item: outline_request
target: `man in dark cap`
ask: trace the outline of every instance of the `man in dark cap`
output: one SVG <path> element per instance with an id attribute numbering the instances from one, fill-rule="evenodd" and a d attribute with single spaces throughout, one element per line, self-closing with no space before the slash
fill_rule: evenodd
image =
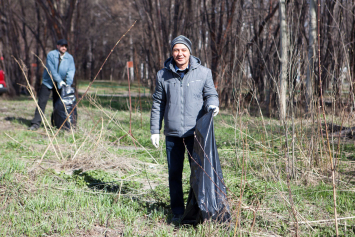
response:
<path id="1" fill-rule="evenodd" d="M 62 87 L 67 85 L 70 86 L 72 85 L 75 72 L 75 66 L 73 57 L 67 52 L 68 44 L 67 40 L 63 39 L 57 40 L 57 49 L 50 51 L 47 55 L 46 64 L 46 68 L 43 73 L 42 84 L 38 96 L 38 105 L 44 115 L 46 105 L 51 92 L 53 96 L 53 106 L 59 98 L 60 90 Z M 36 107 L 35 115 L 28 130 L 37 130 L 40 126 L 42 119 L 38 109 L 38 107 Z M 59 94 L 57 92 L 53 84 L 56 83 Z"/>
<path id="2" fill-rule="evenodd" d="M 190 163 L 193 149 L 194 139 L 193 135 L 197 120 L 210 110 L 214 110 L 214 116 L 218 114 L 219 110 L 219 104 L 218 95 L 214 86 L 211 70 L 201 65 L 200 59 L 191 55 L 192 49 L 191 41 L 187 37 L 180 35 L 171 42 L 172 57 L 166 60 L 163 68 L 157 74 L 155 91 L 152 97 L 153 101 L 150 121 L 151 139 L 153 144 L 157 149 L 159 146 L 159 136 L 162 125 L 162 121 L 164 118 L 164 133 L 166 137 L 166 148 L 169 176 L 169 184 L 171 204 L 171 208 L 173 215 L 172 222 L 176 222 L 180 221 L 185 209 L 183 197 L 182 180 L 182 173 L 186 146 Z"/>

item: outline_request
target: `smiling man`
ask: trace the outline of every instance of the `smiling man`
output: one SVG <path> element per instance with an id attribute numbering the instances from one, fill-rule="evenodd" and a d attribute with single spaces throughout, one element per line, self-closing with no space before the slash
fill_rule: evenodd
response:
<path id="1" fill-rule="evenodd" d="M 182 179 L 182 175 L 185 152 L 185 145 L 188 151 L 190 165 L 194 141 L 193 135 L 197 120 L 210 110 L 214 110 L 214 117 L 219 113 L 219 105 L 218 96 L 213 83 L 211 70 L 201 65 L 200 59 L 191 55 L 191 42 L 187 37 L 180 35 L 171 42 L 172 57 L 166 60 L 163 68 L 157 74 L 155 91 L 153 95 L 153 102 L 150 121 L 151 139 L 154 146 L 158 149 L 161 126 L 164 118 L 164 133 L 166 137 L 166 149 L 168 165 L 171 208 L 173 215 L 172 222 L 179 222 L 185 210 L 185 206 L 183 198 Z"/>
<path id="2" fill-rule="evenodd" d="M 75 66 L 73 57 L 67 52 L 68 44 L 67 40 L 63 39 L 57 40 L 57 49 L 51 51 L 47 54 L 46 65 L 47 71 L 45 68 L 43 73 L 42 84 L 38 96 L 38 104 L 44 115 L 46 105 L 49 98 L 51 91 L 53 96 L 53 107 L 58 99 L 59 99 L 60 89 L 64 86 L 68 85 L 69 87 L 73 82 L 75 71 Z M 42 119 L 38 109 L 38 107 L 36 107 L 35 115 L 28 130 L 37 130 L 41 123 Z M 59 95 L 53 85 L 53 80 L 57 85 Z"/>

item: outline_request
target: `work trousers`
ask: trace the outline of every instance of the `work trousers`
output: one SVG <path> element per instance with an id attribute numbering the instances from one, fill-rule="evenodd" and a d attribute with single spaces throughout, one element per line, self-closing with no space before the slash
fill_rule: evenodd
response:
<path id="1" fill-rule="evenodd" d="M 184 162 L 185 148 L 185 144 L 188 151 L 189 163 L 191 166 L 191 159 L 190 155 L 192 156 L 194 140 L 194 136 L 191 136 L 183 138 L 178 137 L 166 136 L 166 149 L 168 165 L 169 179 L 170 200 L 171 208 L 173 215 L 183 215 L 185 210 L 185 206 L 183 196 L 182 179 L 182 175 Z"/>
<path id="2" fill-rule="evenodd" d="M 51 91 L 53 95 L 53 108 L 58 98 L 59 100 L 59 95 L 56 91 L 54 87 L 51 89 L 50 89 L 46 86 L 43 84 L 42 83 L 38 97 L 38 104 L 40 108 L 43 112 L 44 115 L 45 111 L 46 105 L 47 104 Z M 37 108 L 36 106 L 35 115 L 32 121 L 31 120 L 31 125 L 35 124 L 40 125 L 42 120 L 42 119 L 38 110 L 38 106 Z M 58 92 L 60 93 L 60 91 L 58 88 Z"/>

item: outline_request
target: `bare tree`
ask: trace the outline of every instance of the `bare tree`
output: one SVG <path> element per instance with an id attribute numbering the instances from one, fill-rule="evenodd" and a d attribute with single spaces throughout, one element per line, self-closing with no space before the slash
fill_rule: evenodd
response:
<path id="1" fill-rule="evenodd" d="M 43 68 L 31 52 L 35 52 L 43 61 L 47 52 L 53 49 L 58 38 L 65 37 L 70 41 L 69 51 L 74 56 L 76 64 L 76 79 L 90 79 L 100 68 L 101 63 L 120 34 L 125 32 L 132 22 L 139 20 L 128 37 L 124 38 L 105 66 L 101 71 L 98 79 L 120 80 L 126 72 L 124 68 L 127 60 L 132 60 L 132 48 L 125 45 L 135 45 L 138 59 L 137 65 L 143 65 L 144 74 L 141 81 L 154 90 L 156 73 L 163 67 L 164 60 L 171 55 L 169 44 L 172 38 L 183 33 L 193 41 L 193 54 L 201 59 L 202 64 L 212 69 L 214 81 L 220 95 L 221 106 L 232 106 L 237 100 L 236 93 L 251 105 L 257 101 L 272 114 L 279 106 L 280 118 L 284 118 L 286 114 L 287 102 L 306 103 L 304 109 L 310 113 L 312 96 L 317 97 L 319 93 L 318 83 L 317 73 L 318 67 L 314 58 L 315 20 L 314 0 L 290 1 L 269 0 L 251 1 L 224 0 L 220 1 L 204 0 L 136 0 L 129 4 L 115 0 L 86 1 L 74 0 L 12 0 L 3 0 L 0 11 L 2 18 L 0 41 L 2 45 L 1 54 L 6 59 L 1 63 L 5 65 L 12 94 L 18 94 L 20 89 L 15 86 L 22 83 L 23 77 L 9 55 L 21 59 L 29 70 L 27 75 L 32 75 L 33 84 L 39 87 Z M 331 92 L 338 107 L 353 101 L 353 81 L 350 85 L 350 97 L 342 100 L 340 95 L 345 88 L 342 83 L 353 79 L 355 69 L 354 38 L 354 2 L 325 1 L 322 7 L 321 25 L 322 24 L 321 52 L 323 76 L 323 89 Z M 301 84 L 305 89 L 306 101 L 292 93 L 286 96 L 287 91 L 294 90 Z M 345 68 L 351 69 L 347 75 L 341 72 Z M 285 3 L 285 12 L 282 14 L 281 3 Z M 349 62 L 345 61 L 344 53 L 349 55 Z M 280 18 L 275 18 L 278 9 Z M 290 35 L 288 39 L 284 36 L 285 32 Z M 31 68 L 32 64 L 39 67 Z M 308 23 L 308 30 L 304 29 Z M 303 75 L 307 75 L 303 81 Z"/>
<path id="2" fill-rule="evenodd" d="M 280 62 L 281 60 L 280 66 L 279 89 L 279 115 L 281 120 L 285 120 L 286 118 L 286 99 L 288 80 L 288 54 L 289 46 L 287 26 L 286 19 L 286 4 L 285 0 L 280 0 L 279 10 L 280 24 Z"/>
<path id="3" fill-rule="evenodd" d="M 309 26 L 309 30 L 308 51 L 308 63 L 307 68 L 306 89 L 306 108 L 305 106 L 306 113 L 308 113 L 312 111 L 312 107 L 311 105 L 312 101 L 313 89 L 314 68 L 315 46 L 317 23 L 316 15 L 315 0 L 309 0 L 309 18 L 308 22 Z"/>
<path id="4" fill-rule="evenodd" d="M 20 79 L 22 73 L 20 69 L 16 64 L 12 63 L 12 57 L 20 58 L 21 52 L 20 48 L 18 47 L 20 36 L 19 30 L 21 26 L 20 26 L 18 21 L 14 17 L 13 11 L 15 10 L 17 6 L 14 2 L 8 0 L 0 1 L 0 6 L 1 26 L 1 33 L 0 42 L 2 51 L 1 53 L 4 58 L 3 66 L 5 70 L 6 74 L 6 80 L 8 87 L 10 96 L 20 93 L 20 88 L 19 84 L 21 83 Z"/>

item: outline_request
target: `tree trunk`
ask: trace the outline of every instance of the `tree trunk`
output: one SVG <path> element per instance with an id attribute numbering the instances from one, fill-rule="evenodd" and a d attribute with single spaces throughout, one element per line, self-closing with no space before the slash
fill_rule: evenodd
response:
<path id="1" fill-rule="evenodd" d="M 312 110 L 312 101 L 313 89 L 314 68 L 314 59 L 315 51 L 316 29 L 316 11 L 315 4 L 314 0 L 310 0 L 309 7 L 309 34 L 308 55 L 308 65 L 307 69 L 306 88 L 306 113 L 310 113 Z"/>
<path id="2" fill-rule="evenodd" d="M 280 120 L 285 120 L 286 118 L 286 104 L 287 82 L 288 72 L 287 74 L 288 68 L 288 48 L 289 50 L 288 43 L 288 36 L 286 22 L 286 13 L 285 0 L 280 0 L 279 10 L 280 20 L 280 62 L 280 67 L 279 90 L 279 112 Z"/>
<path id="3" fill-rule="evenodd" d="M 352 14 L 352 25 L 350 35 L 350 48 L 349 52 L 350 64 L 349 72 L 350 72 L 349 79 L 351 84 L 351 88 L 354 88 L 355 84 L 355 76 L 354 78 L 355 72 L 355 7 L 354 5 L 351 12 Z M 353 99 L 353 105 L 351 106 L 355 107 L 355 103 Z"/>

